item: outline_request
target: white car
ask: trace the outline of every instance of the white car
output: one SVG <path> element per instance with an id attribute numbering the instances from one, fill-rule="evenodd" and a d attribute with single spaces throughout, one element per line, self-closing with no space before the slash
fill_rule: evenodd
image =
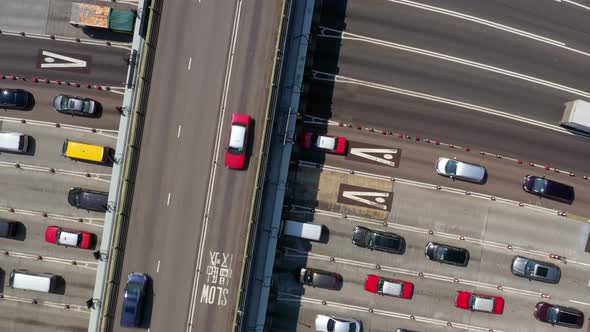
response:
<path id="1" fill-rule="evenodd" d="M 319 332 L 361 332 L 361 323 L 360 321 L 348 318 L 341 318 L 319 314 L 315 318 L 315 330 Z"/>

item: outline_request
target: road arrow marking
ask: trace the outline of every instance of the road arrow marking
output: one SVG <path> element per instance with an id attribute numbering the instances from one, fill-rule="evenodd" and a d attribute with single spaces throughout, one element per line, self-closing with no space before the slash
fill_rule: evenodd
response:
<path id="1" fill-rule="evenodd" d="M 82 68 L 86 67 L 87 63 L 86 61 L 51 52 L 47 51 L 42 51 L 42 55 L 46 57 L 42 59 L 46 62 L 41 64 L 41 68 Z M 58 59 L 64 61 L 68 61 L 65 63 L 54 63 Z"/>
<path id="2" fill-rule="evenodd" d="M 376 162 L 387 165 L 392 167 L 396 167 L 396 162 L 391 161 L 399 151 L 397 149 L 377 148 L 350 148 L 350 154 Z M 370 154 L 369 153 L 382 155 L 382 157 L 378 157 Z"/>
<path id="3" fill-rule="evenodd" d="M 384 204 L 386 200 L 390 195 L 390 193 L 384 192 L 375 192 L 353 191 L 343 191 L 342 196 L 346 198 L 351 199 L 358 202 L 384 210 L 388 210 L 388 206 Z M 369 200 L 361 197 L 371 197 L 375 200 Z"/>

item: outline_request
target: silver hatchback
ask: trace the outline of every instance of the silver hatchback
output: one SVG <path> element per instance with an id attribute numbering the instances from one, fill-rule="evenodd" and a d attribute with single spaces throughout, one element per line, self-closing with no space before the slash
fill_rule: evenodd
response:
<path id="1" fill-rule="evenodd" d="M 538 281 L 556 284 L 559 282 L 561 274 L 560 268 L 552 263 L 545 262 L 532 259 L 521 256 L 515 256 L 512 261 L 511 271 L 514 275 Z"/>
<path id="2" fill-rule="evenodd" d="M 485 182 L 486 176 L 486 170 L 484 166 L 469 163 L 448 158 L 440 157 L 436 163 L 436 172 L 440 175 L 449 177 L 452 179 L 458 179 L 477 183 L 481 183 Z"/>

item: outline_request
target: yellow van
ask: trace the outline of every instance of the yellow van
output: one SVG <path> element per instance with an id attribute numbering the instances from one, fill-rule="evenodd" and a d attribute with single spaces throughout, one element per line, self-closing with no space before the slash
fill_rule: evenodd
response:
<path id="1" fill-rule="evenodd" d="M 100 163 L 105 163 L 108 161 L 109 153 L 109 147 L 95 145 L 72 141 L 66 139 L 63 144 L 62 153 L 65 157 L 77 160 L 93 162 Z"/>

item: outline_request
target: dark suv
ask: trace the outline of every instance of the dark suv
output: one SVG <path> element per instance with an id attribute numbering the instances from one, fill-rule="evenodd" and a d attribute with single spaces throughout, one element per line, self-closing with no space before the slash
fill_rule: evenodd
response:
<path id="1" fill-rule="evenodd" d="M 302 284 L 314 287 L 336 290 L 340 289 L 342 285 L 342 276 L 338 273 L 304 267 L 299 267 L 297 270 L 298 281 Z"/>
<path id="2" fill-rule="evenodd" d="M 512 261 L 511 267 L 511 271 L 514 275 L 534 280 L 555 284 L 559 282 L 561 273 L 559 267 L 551 263 L 536 260 L 520 256 L 515 256 Z"/>
<path id="3" fill-rule="evenodd" d="M 68 200 L 69 204 L 75 207 L 99 212 L 106 212 L 108 207 L 108 192 L 103 192 L 87 189 L 77 187 L 71 189 L 68 194 Z"/>
<path id="4" fill-rule="evenodd" d="M 527 175 L 524 182 L 523 189 L 527 192 L 540 196 L 570 204 L 574 201 L 574 189 L 572 186 L 544 178 L 531 175 Z"/>
<path id="5" fill-rule="evenodd" d="M 436 261 L 442 263 L 464 267 L 467 266 L 470 256 L 468 250 L 463 248 L 456 247 L 448 245 L 430 242 L 425 246 L 425 256 L 431 260 Z"/>
<path id="6" fill-rule="evenodd" d="M 384 251 L 385 252 L 397 254 L 402 254 L 405 248 L 405 242 L 404 238 L 396 234 L 392 233 L 373 230 L 360 226 L 356 226 L 352 233 L 352 241 L 355 245 L 372 250 Z"/>
<path id="7" fill-rule="evenodd" d="M 0 237 L 8 238 L 12 238 L 16 236 L 17 230 L 17 222 L 0 219 Z"/>
<path id="8" fill-rule="evenodd" d="M 582 328 L 584 324 L 584 314 L 577 309 L 569 307 L 565 307 L 544 302 L 536 303 L 534 315 L 537 320 L 554 325 L 572 328 Z"/>

